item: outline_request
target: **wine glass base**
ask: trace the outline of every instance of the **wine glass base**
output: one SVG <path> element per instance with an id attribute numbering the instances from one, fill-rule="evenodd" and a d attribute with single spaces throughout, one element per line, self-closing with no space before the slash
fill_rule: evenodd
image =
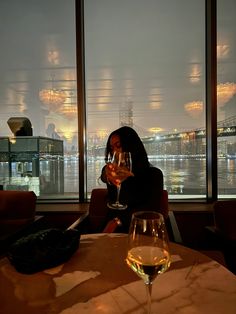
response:
<path id="1" fill-rule="evenodd" d="M 118 202 L 112 203 L 108 202 L 107 205 L 108 208 L 113 209 L 119 210 L 123 210 L 127 208 L 127 205 L 125 204 L 121 204 Z"/>

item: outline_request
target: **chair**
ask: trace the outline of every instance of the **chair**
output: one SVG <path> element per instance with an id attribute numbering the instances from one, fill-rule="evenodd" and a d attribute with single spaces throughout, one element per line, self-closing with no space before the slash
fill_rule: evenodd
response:
<path id="1" fill-rule="evenodd" d="M 235 228 L 236 222 L 236 200 L 223 200 L 221 201 L 217 201 L 213 204 L 214 226 L 208 226 L 207 229 L 209 231 L 213 234 L 215 242 L 217 243 L 224 256 L 225 261 L 228 268 L 236 275 L 236 226 Z"/>
<path id="2" fill-rule="evenodd" d="M 96 188 L 92 190 L 89 208 L 88 223 L 88 232 L 92 233 L 101 232 L 114 232 L 118 226 L 120 222 L 119 220 L 115 219 L 113 221 L 109 221 L 104 229 L 105 219 L 107 214 L 110 209 L 107 206 L 108 196 L 108 192 L 106 188 Z M 173 212 L 169 211 L 168 202 L 168 194 L 167 190 L 163 190 L 161 201 L 161 212 L 165 220 L 166 225 L 170 240 L 177 242 L 182 242 L 181 236 L 179 232 L 178 228 Z"/>
<path id="3" fill-rule="evenodd" d="M 37 198 L 34 192 L 28 191 L 20 191 L 4 190 L 0 190 L 0 237 L 1 251 L 6 248 L 8 244 L 12 241 L 28 226 L 35 220 L 36 199 Z"/>
<path id="4" fill-rule="evenodd" d="M 34 220 L 35 215 L 36 201 L 37 200 L 35 193 L 31 191 L 22 191 L 0 190 L 0 223 L 7 223 L 24 224 Z"/>

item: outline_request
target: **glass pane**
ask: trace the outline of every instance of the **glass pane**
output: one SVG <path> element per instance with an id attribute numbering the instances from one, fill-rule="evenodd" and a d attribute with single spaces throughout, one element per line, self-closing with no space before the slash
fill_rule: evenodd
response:
<path id="1" fill-rule="evenodd" d="M 132 126 L 138 133 L 145 144 L 151 163 L 163 170 L 165 181 L 165 188 L 169 191 L 169 195 L 175 198 L 206 197 L 205 113 L 205 1 L 187 0 L 174 1 L 170 0 L 120 0 L 85 0 L 85 45 L 86 67 L 86 87 L 88 122 L 88 189 L 89 193 L 95 186 L 103 186 L 99 179 L 101 168 L 104 164 L 104 149 L 108 134 L 122 125 Z"/>
<path id="2" fill-rule="evenodd" d="M 218 0 L 217 15 L 217 62 L 217 103 L 218 113 L 217 117 L 218 123 L 218 190 L 219 197 L 236 197 L 236 24 L 235 20 L 236 4 L 235 0 Z"/>
<path id="3" fill-rule="evenodd" d="M 0 36 L 1 48 L 0 71 L 0 173 L 0 184 L 6 189 L 14 189 L 33 190 L 39 198 L 63 198 L 74 197 L 78 198 L 78 143 L 76 71 L 75 18 L 75 7 L 74 0 L 1 0 L 0 5 Z M 29 118 L 31 125 L 24 123 L 22 117 Z M 24 129 L 20 129 L 23 125 Z"/>

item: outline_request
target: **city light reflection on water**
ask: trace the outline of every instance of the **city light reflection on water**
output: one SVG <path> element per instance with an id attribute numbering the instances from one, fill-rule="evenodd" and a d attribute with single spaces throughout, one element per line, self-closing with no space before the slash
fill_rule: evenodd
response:
<path id="1" fill-rule="evenodd" d="M 164 176 L 164 184 L 170 195 L 183 197 L 186 196 L 190 197 L 191 196 L 197 197 L 198 196 L 205 197 L 206 193 L 206 159 L 159 159 L 151 160 L 152 165 L 162 169 Z M 227 159 L 218 159 L 218 182 L 219 194 L 226 195 L 236 194 L 236 159 L 229 160 Z M 104 163 L 105 162 L 101 159 L 88 163 L 88 191 L 91 191 L 95 187 L 101 187 L 105 185 L 98 181 L 99 176 Z"/>
<path id="2" fill-rule="evenodd" d="M 206 198 L 206 160 L 202 158 L 192 159 L 176 159 L 172 158 L 168 159 L 155 158 L 151 158 L 151 164 L 161 169 L 164 175 L 164 187 L 169 191 L 169 197 L 173 199 L 176 198 Z M 218 158 L 218 185 L 219 195 L 224 196 L 235 196 L 236 192 L 236 159 L 232 159 Z M 79 161 L 77 156 L 72 158 L 66 157 L 64 160 L 64 193 L 59 193 L 56 195 L 49 195 L 47 190 L 47 197 L 64 198 L 78 198 L 79 188 Z M 91 190 L 96 187 L 105 187 L 105 184 L 99 179 L 103 165 L 104 167 L 104 157 L 94 158 L 95 157 L 87 159 L 87 186 L 88 194 L 90 194 Z M 7 181 L 8 166 L 2 162 L 0 164 L 0 184 L 4 185 Z M 44 172 L 47 179 L 50 168 L 47 161 L 43 161 L 41 169 Z M 13 173 L 17 173 L 17 168 L 13 166 Z M 41 190 L 40 196 L 44 196 Z M 23 184 L 27 184 L 25 180 Z"/>

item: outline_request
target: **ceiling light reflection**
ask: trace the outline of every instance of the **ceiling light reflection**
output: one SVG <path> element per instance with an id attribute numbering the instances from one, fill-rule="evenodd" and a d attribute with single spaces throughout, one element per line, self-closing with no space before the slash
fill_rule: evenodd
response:
<path id="1" fill-rule="evenodd" d="M 77 117 L 77 106 L 72 104 L 73 105 L 69 104 L 64 104 L 62 108 L 60 109 L 60 113 L 64 116 L 70 120 L 72 119 L 76 119 Z"/>
<path id="2" fill-rule="evenodd" d="M 228 83 L 222 83 L 217 85 L 217 104 L 220 106 L 222 106 L 226 104 L 236 93 L 236 84 L 234 83 L 226 82 Z"/>
<path id="3" fill-rule="evenodd" d="M 184 107 L 186 111 L 191 117 L 195 118 L 197 117 L 202 113 L 203 109 L 203 102 L 201 101 L 191 101 L 193 102 L 186 103 L 184 106 Z"/>
<path id="4" fill-rule="evenodd" d="M 201 68 L 199 64 L 193 64 L 191 68 L 190 78 L 190 82 L 192 83 L 196 83 L 200 81 L 201 75 Z"/>
<path id="5" fill-rule="evenodd" d="M 159 127 L 151 127 L 153 128 L 149 128 L 148 131 L 155 135 L 158 133 L 162 132 L 163 130 L 163 128 Z"/>
<path id="6" fill-rule="evenodd" d="M 42 103 L 46 105 L 49 109 L 49 110 L 53 110 L 58 109 L 58 106 L 60 106 L 66 101 L 67 97 L 66 93 L 64 91 L 55 89 L 44 89 L 39 92 L 39 98 Z"/>
<path id="7" fill-rule="evenodd" d="M 159 101 L 151 101 L 150 104 L 150 108 L 153 109 L 160 109 L 161 107 L 161 102 Z"/>
<path id="8" fill-rule="evenodd" d="M 218 44 L 217 47 L 217 58 L 222 59 L 227 58 L 229 55 L 230 49 L 229 45 L 225 44 Z"/>
<path id="9" fill-rule="evenodd" d="M 59 52 L 55 50 L 50 50 L 48 53 L 48 59 L 49 63 L 56 65 L 60 64 L 59 63 Z"/>

